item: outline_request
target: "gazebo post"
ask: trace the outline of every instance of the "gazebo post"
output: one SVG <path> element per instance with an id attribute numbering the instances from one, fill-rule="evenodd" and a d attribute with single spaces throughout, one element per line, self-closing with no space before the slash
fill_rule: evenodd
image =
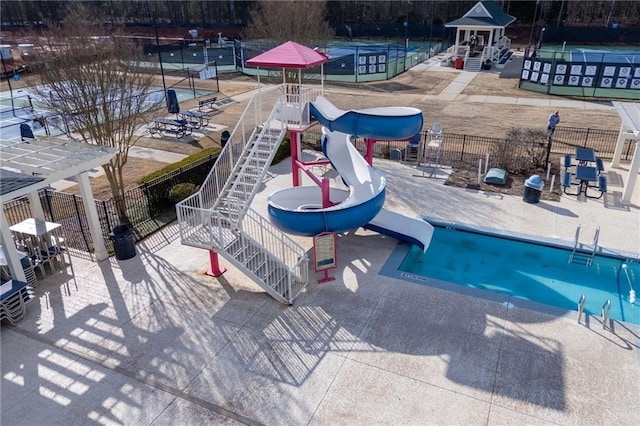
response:
<path id="1" fill-rule="evenodd" d="M 104 240 L 93 195 L 89 181 L 88 172 L 82 172 L 76 176 L 79 186 L 85 212 L 87 216 L 87 223 L 89 227 L 95 254 L 97 260 L 100 261 L 108 259 L 108 254 Z"/>
<path id="2" fill-rule="evenodd" d="M 624 144 L 626 138 L 625 133 L 626 128 L 624 122 L 621 125 L 615 147 L 612 161 L 610 167 L 614 168 L 618 168 L 620 165 L 620 160 Z"/>
<path id="3" fill-rule="evenodd" d="M 27 282 L 26 276 L 22 266 L 14 240 L 10 230 L 8 222 L 4 213 L 4 209 L 0 207 L 0 239 L 6 257 L 7 257 L 9 269 L 12 277 L 13 277 L 19 281 Z"/>
<path id="4" fill-rule="evenodd" d="M 44 210 L 43 210 L 38 191 L 31 191 L 28 195 L 30 205 L 30 209 L 33 216 L 36 220 L 45 222 Z"/>
<path id="5" fill-rule="evenodd" d="M 625 185 L 621 200 L 621 203 L 626 205 L 630 204 L 635 184 L 637 180 L 638 174 L 640 171 L 640 140 L 636 139 L 634 142 L 635 146 L 634 152 L 629 170 L 627 181 Z"/>

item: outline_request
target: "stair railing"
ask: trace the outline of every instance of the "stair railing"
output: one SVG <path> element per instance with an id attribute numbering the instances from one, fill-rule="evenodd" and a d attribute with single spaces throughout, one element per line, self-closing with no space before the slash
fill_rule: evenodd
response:
<path id="1" fill-rule="evenodd" d="M 603 326 L 603 330 L 604 328 L 605 330 L 610 327 L 608 325 L 609 323 L 610 312 L 611 306 L 611 301 L 612 300 L 608 299 L 607 300 L 603 305 L 601 310 L 601 314 Z"/>
<path id="2" fill-rule="evenodd" d="M 578 302 L 578 318 L 577 322 L 580 324 L 583 313 L 584 307 L 586 300 L 586 294 L 582 294 Z"/>
<path id="3" fill-rule="evenodd" d="M 589 258 L 587 262 L 587 266 L 590 266 L 597 250 L 599 238 L 600 229 L 599 225 L 596 229 L 593 241 L 593 246 L 592 251 Z"/>
<path id="4" fill-rule="evenodd" d="M 579 224 L 576 229 L 572 253 L 570 255 L 568 263 L 572 263 L 576 252 L 579 240 L 581 225 Z"/>
<path id="5" fill-rule="evenodd" d="M 309 278 L 308 266 L 309 262 L 306 250 L 290 237 L 282 232 L 254 210 L 249 208 L 243 218 L 240 229 L 244 237 L 261 246 L 262 250 L 256 255 L 260 257 L 260 263 L 269 263 L 272 268 L 279 266 L 286 272 L 286 291 L 280 294 L 286 299 L 287 303 L 292 303 L 295 298 L 307 285 Z M 264 283 L 269 287 L 274 284 L 267 278 Z"/>
<path id="6" fill-rule="evenodd" d="M 202 198 L 202 207 L 212 207 L 216 201 L 230 177 L 234 168 L 241 157 L 245 146 L 261 124 L 261 113 L 262 103 L 270 102 L 269 105 L 274 105 L 279 95 L 278 86 L 261 90 L 260 95 L 254 95 L 245 108 L 239 120 L 234 129 L 231 133 L 226 145 L 220 153 L 216 162 L 199 190 L 200 195 Z"/>

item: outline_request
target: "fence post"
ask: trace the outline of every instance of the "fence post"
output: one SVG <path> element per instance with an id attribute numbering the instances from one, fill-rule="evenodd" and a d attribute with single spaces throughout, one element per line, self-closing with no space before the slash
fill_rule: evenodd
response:
<path id="1" fill-rule="evenodd" d="M 112 229 L 111 230 L 110 220 L 108 212 L 106 205 L 106 201 L 101 201 L 103 200 L 99 201 L 98 202 L 102 203 L 102 207 L 104 212 L 104 215 L 107 226 L 107 235 L 111 233 Z"/>
<path id="2" fill-rule="evenodd" d="M 584 146 L 585 147 L 587 147 L 587 145 L 589 137 L 590 132 L 590 128 L 587 128 L 587 132 L 585 137 Z"/>
<path id="3" fill-rule="evenodd" d="M 464 152 L 465 152 L 466 138 L 466 134 L 464 134 L 463 137 L 462 148 L 461 153 L 460 162 L 463 162 Z"/>
<path id="4" fill-rule="evenodd" d="M 144 182 L 143 187 L 143 191 L 147 200 L 147 204 L 149 217 L 151 219 L 153 219 L 153 217 L 151 205 L 151 200 L 149 194 L 148 186 L 148 182 Z"/>
<path id="5" fill-rule="evenodd" d="M 73 195 L 74 205 L 75 209 L 81 234 L 88 252 L 91 252 L 92 244 L 90 244 L 87 238 L 83 224 L 82 219 L 82 215 L 78 206 L 78 201 L 77 203 L 78 198 L 83 198 L 80 196 L 75 194 Z"/>

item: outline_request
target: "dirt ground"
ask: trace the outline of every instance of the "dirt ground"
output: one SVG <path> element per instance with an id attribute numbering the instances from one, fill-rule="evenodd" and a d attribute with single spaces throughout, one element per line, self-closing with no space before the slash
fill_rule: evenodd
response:
<path id="1" fill-rule="evenodd" d="M 418 70 L 413 68 L 389 81 L 355 84 L 325 82 L 325 91 L 334 104 L 343 109 L 355 109 L 382 106 L 409 106 L 423 110 L 425 131 L 436 121 L 442 123 L 445 132 L 493 137 L 505 137 L 510 128 L 545 128 L 550 109 L 545 107 L 490 103 L 464 102 L 464 96 L 453 101 L 428 100 L 425 95 L 437 95 L 457 76 L 457 72 Z M 500 79 L 498 72 L 482 72 L 477 75 L 464 91 L 463 95 L 495 95 L 532 98 L 550 98 L 554 97 L 517 89 L 517 79 Z M 614 111 L 559 108 L 562 126 L 619 130 L 619 119 Z M 145 137 L 139 140 L 136 145 L 192 155 L 205 147 L 219 146 L 220 132 L 210 132 L 200 139 L 186 137 L 178 144 L 174 138 Z M 256 89 L 258 83 L 252 78 L 235 73 L 220 75 L 218 100 Z M 130 158 L 125 170 L 130 187 L 135 186 L 138 179 L 164 166 L 161 162 Z M 212 122 L 233 129 L 247 102 L 235 102 L 225 106 L 215 113 Z M 108 186 L 104 177 L 92 179 L 91 184 L 97 199 L 109 196 Z M 474 172 L 465 180 L 465 173 L 460 172 L 450 178 L 450 184 L 473 187 L 476 181 Z M 508 188 L 487 187 L 483 189 L 501 192 L 522 194 L 522 183 L 516 179 Z M 216 90 L 215 82 L 196 80 L 199 89 Z M 181 103 L 181 108 L 185 110 L 197 106 L 197 99 Z M 167 86 L 176 83 L 178 79 L 167 77 Z M 25 80 L 13 83 L 13 88 L 24 86 Z M 2 82 L 2 90 L 7 90 L 6 82 Z"/>

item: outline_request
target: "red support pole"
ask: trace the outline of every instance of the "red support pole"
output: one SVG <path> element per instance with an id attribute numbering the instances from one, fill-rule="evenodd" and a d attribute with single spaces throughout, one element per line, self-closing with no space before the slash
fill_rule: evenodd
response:
<path id="1" fill-rule="evenodd" d="M 225 271 L 226 273 L 226 268 L 221 268 L 218 259 L 218 255 L 215 251 L 211 250 L 209 251 L 210 263 L 210 267 L 206 274 L 210 276 L 217 277 L 221 276 Z"/>
<path id="2" fill-rule="evenodd" d="M 290 147 L 292 163 L 292 170 L 293 186 L 296 187 L 301 185 L 301 176 L 299 162 L 298 153 L 299 131 L 289 130 L 290 140 Z"/>
<path id="3" fill-rule="evenodd" d="M 330 207 L 334 205 L 330 200 L 330 185 L 329 187 L 330 182 L 328 178 L 324 177 L 326 178 L 323 178 L 321 187 L 322 193 L 322 208 L 326 208 Z"/>
<path id="4" fill-rule="evenodd" d="M 368 164 L 371 166 L 373 165 L 373 146 L 375 142 L 375 140 L 370 138 L 366 138 L 365 140 L 366 144 L 366 156 L 365 158 Z"/>

